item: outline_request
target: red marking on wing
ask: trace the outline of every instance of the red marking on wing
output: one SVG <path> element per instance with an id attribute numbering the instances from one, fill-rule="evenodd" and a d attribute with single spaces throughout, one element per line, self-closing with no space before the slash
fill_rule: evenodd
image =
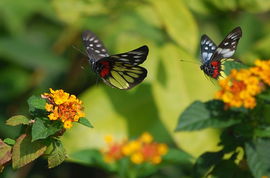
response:
<path id="1" fill-rule="evenodd" d="M 212 61 L 211 64 L 212 65 L 214 69 L 212 77 L 216 79 L 220 76 L 220 73 L 221 65 L 220 61 Z"/>
<path id="2" fill-rule="evenodd" d="M 107 76 L 109 74 L 110 70 L 110 65 L 108 61 L 102 61 L 101 64 L 103 65 L 101 71 L 100 72 L 100 76 L 103 78 Z"/>

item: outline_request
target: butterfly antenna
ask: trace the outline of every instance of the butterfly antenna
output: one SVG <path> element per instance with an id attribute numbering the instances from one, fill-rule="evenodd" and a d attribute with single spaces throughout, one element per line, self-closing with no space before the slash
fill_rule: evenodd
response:
<path id="1" fill-rule="evenodd" d="M 80 49 L 73 45 L 72 46 L 73 48 L 78 51 L 82 54 L 86 56 L 88 55 Z"/>

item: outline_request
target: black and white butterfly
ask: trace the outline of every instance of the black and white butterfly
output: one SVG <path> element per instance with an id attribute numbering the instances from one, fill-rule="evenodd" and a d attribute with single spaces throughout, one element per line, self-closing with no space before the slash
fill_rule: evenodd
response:
<path id="1" fill-rule="evenodd" d="M 119 54 L 109 55 L 106 49 L 103 44 L 97 36 L 91 31 L 88 30 L 83 32 L 82 37 L 83 42 L 86 48 L 90 63 L 94 72 L 98 74 L 106 84 L 112 87 L 120 89 L 130 89 L 142 82 L 147 75 L 147 71 L 145 68 L 138 66 L 146 60 L 148 53 L 148 47 L 145 45 L 131 51 Z"/>
<path id="2" fill-rule="evenodd" d="M 218 79 L 221 75 L 221 70 L 222 72 L 221 65 L 221 60 L 230 58 L 235 53 L 237 46 L 238 42 L 242 35 L 242 31 L 240 27 L 236 27 L 236 28 L 232 30 L 218 46 L 206 35 L 202 35 L 201 40 L 201 59 L 202 65 L 200 66 L 201 70 L 203 70 L 205 74 L 215 79 Z"/>

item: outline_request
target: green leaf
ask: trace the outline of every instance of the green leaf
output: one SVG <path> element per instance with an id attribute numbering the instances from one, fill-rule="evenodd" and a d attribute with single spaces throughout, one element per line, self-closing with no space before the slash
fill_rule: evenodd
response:
<path id="1" fill-rule="evenodd" d="M 53 148 L 52 152 L 48 155 L 48 167 L 51 168 L 55 167 L 59 165 L 65 160 L 66 156 L 66 152 L 61 142 L 61 141 L 54 139 L 52 143 L 53 144 Z"/>
<path id="2" fill-rule="evenodd" d="M 227 75 L 229 75 L 232 69 L 239 69 L 237 70 L 242 69 L 249 67 L 244 64 L 240 62 L 234 61 L 226 61 L 224 64 L 224 73 Z"/>
<path id="3" fill-rule="evenodd" d="M 46 100 L 41 98 L 41 97 L 36 96 L 32 96 L 28 99 L 27 103 L 28 101 L 29 108 L 29 112 L 35 112 L 37 110 L 45 110 L 45 108 Z"/>
<path id="4" fill-rule="evenodd" d="M 211 170 L 211 168 L 221 162 L 223 155 L 222 151 L 218 152 L 207 152 L 201 155 L 196 161 L 194 168 L 194 176 L 192 177 L 205 177 Z"/>
<path id="5" fill-rule="evenodd" d="M 254 135 L 254 136 L 261 137 L 270 137 L 270 127 L 265 127 L 267 128 L 255 128 Z"/>
<path id="6" fill-rule="evenodd" d="M 29 123 L 29 119 L 26 117 L 22 115 L 17 115 L 15 116 L 14 116 L 8 119 L 6 122 L 7 125 L 13 126 L 22 125 L 20 124 L 28 125 Z"/>
<path id="7" fill-rule="evenodd" d="M 165 162 L 174 163 L 172 164 L 181 163 L 191 163 L 192 156 L 187 153 L 183 151 L 178 149 L 171 148 L 169 149 L 167 154 L 163 156 L 163 161 Z"/>
<path id="8" fill-rule="evenodd" d="M 10 145 L 14 145 L 16 142 L 16 141 L 10 138 L 7 138 L 3 140 L 6 144 Z"/>
<path id="9" fill-rule="evenodd" d="M 213 115 L 217 114 L 221 114 L 216 112 L 216 110 L 214 101 L 210 103 L 203 103 L 199 101 L 195 101 L 181 114 L 176 128 L 175 131 L 187 131 L 198 130 L 209 127 L 221 128 L 236 124 L 242 121 L 239 120 L 226 118 L 228 119 L 224 120 L 222 117 L 216 116 Z M 212 106 L 215 109 L 211 109 Z"/>
<path id="10" fill-rule="evenodd" d="M 48 118 L 36 118 L 36 119 L 32 127 L 32 131 L 31 133 L 32 137 L 32 141 L 38 140 L 40 139 L 44 139 L 51 135 L 55 134 L 55 133 L 61 129 L 61 124 L 57 124 L 60 122 L 56 121 L 50 121 L 46 119 Z"/>
<path id="11" fill-rule="evenodd" d="M 255 140 L 247 143 L 245 145 L 245 150 L 247 158 L 248 165 L 254 177 L 259 178 L 265 176 L 269 177 L 270 175 L 270 139 L 263 139 L 259 138 Z"/>
<path id="12" fill-rule="evenodd" d="M 164 22 L 164 26 L 170 36 L 175 42 L 186 50 L 192 53 L 195 52 L 197 46 L 198 40 L 198 35 L 197 26 L 193 17 L 191 13 L 188 9 L 185 4 L 182 0 L 150 0 L 150 1 L 158 14 L 160 19 Z"/>
<path id="13" fill-rule="evenodd" d="M 11 151 L 12 147 L 6 144 L 0 139 L 0 167 L 2 166 L 6 163 L 11 160 Z"/>
<path id="14" fill-rule="evenodd" d="M 209 177 L 224 178 L 233 178 L 231 177 L 240 178 L 251 178 L 253 177 L 250 172 L 250 171 L 242 169 L 235 163 L 235 160 L 222 160 L 221 162 L 217 164 L 211 172 Z M 226 174 L 225 175 L 224 170 L 226 170 Z"/>
<path id="15" fill-rule="evenodd" d="M 259 94 L 258 97 L 267 101 L 270 101 L 270 90 L 269 89 Z"/>
<path id="16" fill-rule="evenodd" d="M 83 125 L 88 127 L 93 128 L 93 125 L 87 120 L 89 119 L 84 118 L 80 118 L 78 122 L 79 123 Z"/>
<path id="17" fill-rule="evenodd" d="M 23 134 L 16 140 L 16 142 L 13 148 L 12 155 L 12 167 L 15 169 L 17 169 L 24 166 L 29 163 L 41 156 L 45 151 L 47 148 L 45 142 L 38 140 L 40 141 L 31 142 L 31 138 L 29 135 Z"/>

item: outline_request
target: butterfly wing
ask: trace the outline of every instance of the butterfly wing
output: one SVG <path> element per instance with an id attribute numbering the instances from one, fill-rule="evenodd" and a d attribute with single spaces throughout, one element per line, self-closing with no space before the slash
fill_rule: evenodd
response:
<path id="1" fill-rule="evenodd" d="M 142 63 L 146 60 L 149 50 L 147 46 L 145 45 L 131 51 L 114 55 L 113 55 L 109 57 L 116 59 L 114 60 L 122 62 L 124 63 L 134 65 L 138 65 Z"/>
<path id="2" fill-rule="evenodd" d="M 229 58 L 235 53 L 238 43 L 238 42 L 242 36 L 242 31 L 240 27 L 237 27 L 231 31 L 219 45 L 212 57 L 211 60 L 219 60 Z"/>
<path id="3" fill-rule="evenodd" d="M 82 34 L 83 43 L 84 43 L 88 56 L 91 63 L 92 64 L 101 59 L 102 58 L 107 57 L 110 55 L 107 53 L 107 49 L 104 46 L 101 40 L 92 32 L 88 30 L 86 32 L 85 30 Z"/>
<path id="4" fill-rule="evenodd" d="M 114 55 L 104 58 L 99 61 L 97 61 L 97 66 L 101 66 L 98 68 L 100 69 L 99 73 L 101 78 L 102 78 L 105 83 L 115 88 L 124 89 L 130 89 L 142 82 L 147 75 L 147 71 L 144 67 L 137 66 L 145 61 L 148 54 L 148 48 L 147 46 L 143 46 L 141 47 L 136 49 L 128 52 Z"/>
<path id="5" fill-rule="evenodd" d="M 132 65 L 121 62 L 113 62 L 112 68 L 111 69 L 109 73 L 106 77 L 102 78 L 106 84 L 107 84 L 115 88 L 124 89 L 130 89 L 142 82 L 147 75 L 147 71 L 145 68 L 138 66 L 132 66 Z"/>
<path id="6" fill-rule="evenodd" d="M 206 35 L 202 35 L 201 40 L 201 62 L 204 63 L 208 62 L 209 61 L 216 50 L 217 48 L 216 44 Z"/>

